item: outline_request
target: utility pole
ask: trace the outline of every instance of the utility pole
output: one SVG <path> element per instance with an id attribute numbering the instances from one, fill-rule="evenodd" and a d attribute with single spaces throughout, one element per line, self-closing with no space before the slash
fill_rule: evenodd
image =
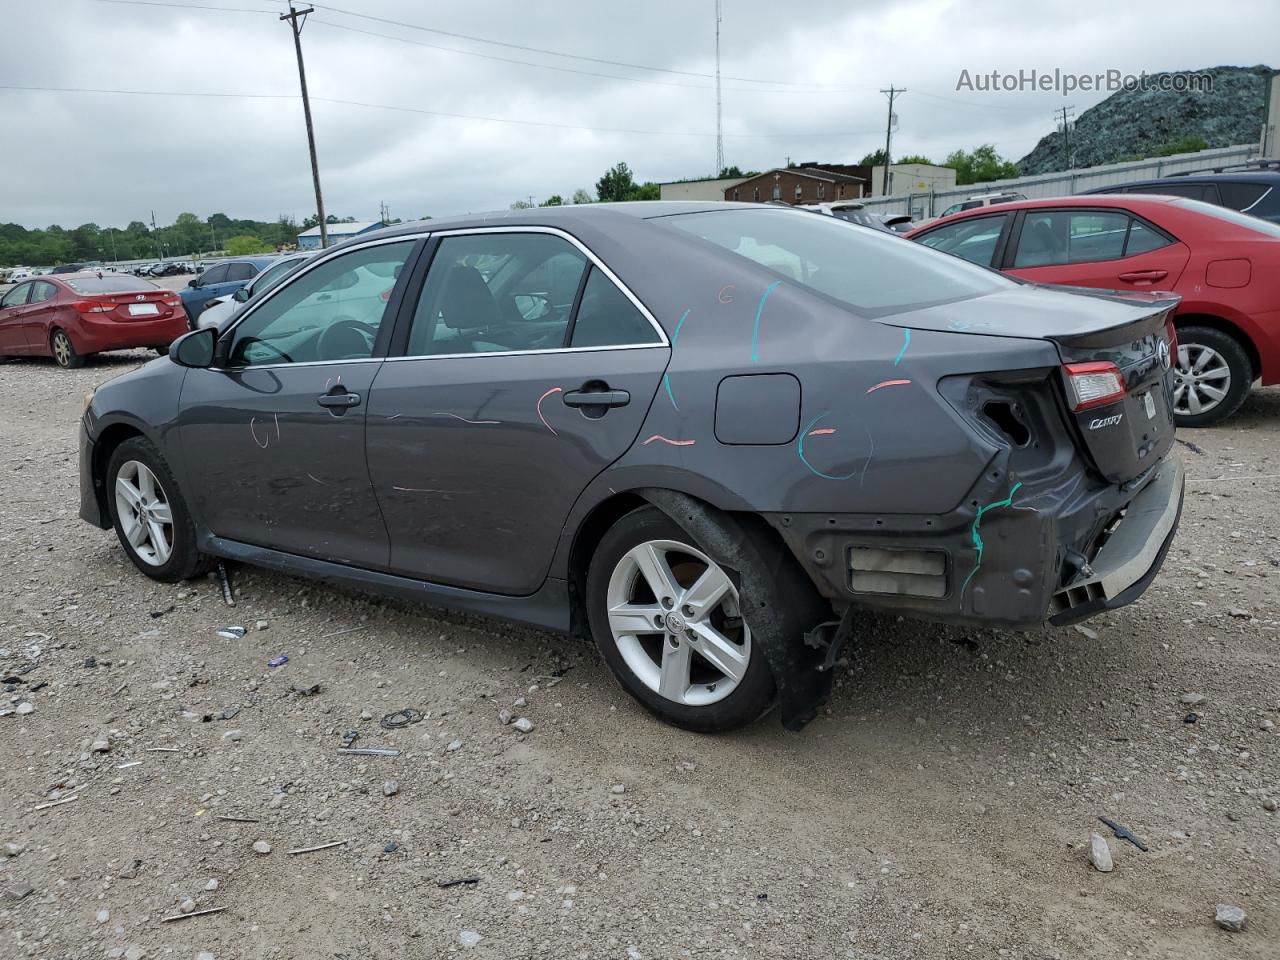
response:
<path id="1" fill-rule="evenodd" d="M 882 182 L 882 195 L 888 195 L 889 175 L 889 170 L 891 159 L 891 140 L 893 129 L 894 117 L 893 106 L 896 95 L 907 92 L 905 88 L 896 88 L 892 86 L 888 89 L 879 91 L 888 96 L 888 116 L 886 132 L 886 141 L 884 163 L 884 172 Z"/>
<path id="2" fill-rule="evenodd" d="M 1066 159 L 1066 169 L 1072 169 L 1074 165 L 1071 154 L 1070 145 L 1070 118 L 1074 111 L 1074 106 L 1065 106 L 1055 111 L 1054 115 L 1056 120 L 1060 120 L 1061 128 L 1064 138 L 1064 151 Z"/>
<path id="3" fill-rule="evenodd" d="M 720 177 L 724 168 L 724 159 L 722 121 L 721 67 L 720 48 L 720 26 L 722 18 L 722 0 L 716 0 L 715 9 L 716 103 L 716 178 Z"/>
<path id="4" fill-rule="evenodd" d="M 299 11 L 290 3 L 290 13 L 280 16 L 281 21 L 289 21 L 293 36 L 297 60 L 303 106 L 319 224 L 321 248 L 327 247 L 327 225 L 319 174 L 312 118 L 309 103 L 309 99 L 300 36 L 306 15 L 315 11 L 312 7 Z"/>
<path id="5" fill-rule="evenodd" d="M 152 210 L 150 220 L 153 233 L 153 243 L 155 247 L 158 259 L 162 259 L 159 241 L 156 231 L 157 231 L 154 210 Z"/>

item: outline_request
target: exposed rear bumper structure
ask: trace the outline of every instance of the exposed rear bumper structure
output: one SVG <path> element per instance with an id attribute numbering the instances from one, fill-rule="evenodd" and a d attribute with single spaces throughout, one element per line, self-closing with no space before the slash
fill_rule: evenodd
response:
<path id="1" fill-rule="evenodd" d="M 1128 485 L 1089 484 L 1082 474 L 1030 489 L 1017 483 L 983 505 L 968 503 L 952 514 L 889 516 L 805 514 L 773 515 L 768 517 L 823 594 L 840 610 L 851 604 L 938 621 L 1025 629 L 1071 623 L 1136 600 L 1158 572 L 1180 519 L 1185 475 L 1180 458 L 1172 452 Z"/>

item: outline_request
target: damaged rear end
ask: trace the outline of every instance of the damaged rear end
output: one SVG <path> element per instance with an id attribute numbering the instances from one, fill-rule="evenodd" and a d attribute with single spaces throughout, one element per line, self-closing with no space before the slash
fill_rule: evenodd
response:
<path id="1" fill-rule="evenodd" d="M 954 512 L 929 516 L 894 517 L 795 515 L 776 525 L 801 560 L 821 555 L 843 557 L 839 589 L 826 570 L 830 597 L 837 606 L 852 604 L 933 619 L 1024 628 L 1071 623 L 1137 599 L 1156 575 L 1176 529 L 1182 506 L 1183 470 L 1174 449 L 1171 360 L 1177 350 L 1171 317 L 1179 298 L 1166 294 L 1115 295 L 1072 289 L 1070 297 L 1039 288 L 1027 288 L 920 312 L 894 321 L 913 328 L 989 337 L 1036 337 L 1052 342 L 1059 363 L 1032 369 L 996 370 L 943 376 L 936 385 L 941 396 L 990 454 L 986 469 Z M 1000 343 L 993 339 L 992 357 L 1000 357 Z"/>

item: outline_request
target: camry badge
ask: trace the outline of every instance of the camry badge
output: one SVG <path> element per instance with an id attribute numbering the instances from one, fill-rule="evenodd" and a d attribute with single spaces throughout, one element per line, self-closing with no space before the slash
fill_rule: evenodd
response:
<path id="1" fill-rule="evenodd" d="M 1169 345 L 1166 341 L 1160 339 L 1157 350 L 1157 354 L 1163 368 L 1167 370 L 1171 367 L 1172 361 Z"/>

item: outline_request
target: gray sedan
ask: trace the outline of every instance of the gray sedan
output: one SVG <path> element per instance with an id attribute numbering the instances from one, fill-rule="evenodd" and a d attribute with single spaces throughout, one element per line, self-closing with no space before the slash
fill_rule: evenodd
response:
<path id="1" fill-rule="evenodd" d="M 1053 290 L 1026 285 L 890 235 L 792 209 L 754 204 L 641 203 L 563 207 L 400 225 L 324 251 L 247 303 L 224 328 L 192 331 L 164 357 L 100 387 L 87 405 L 81 436 L 81 517 L 115 533 L 142 573 L 167 583 L 202 574 L 217 557 L 591 637 L 627 691 L 658 716 L 689 729 L 714 732 L 748 723 L 776 704 L 786 727 L 800 728 L 828 697 L 832 665 L 868 610 L 1017 629 L 1072 622 L 1137 599 L 1158 571 L 1180 516 L 1183 479 L 1170 420 L 1170 314 L 1177 298 Z"/>

